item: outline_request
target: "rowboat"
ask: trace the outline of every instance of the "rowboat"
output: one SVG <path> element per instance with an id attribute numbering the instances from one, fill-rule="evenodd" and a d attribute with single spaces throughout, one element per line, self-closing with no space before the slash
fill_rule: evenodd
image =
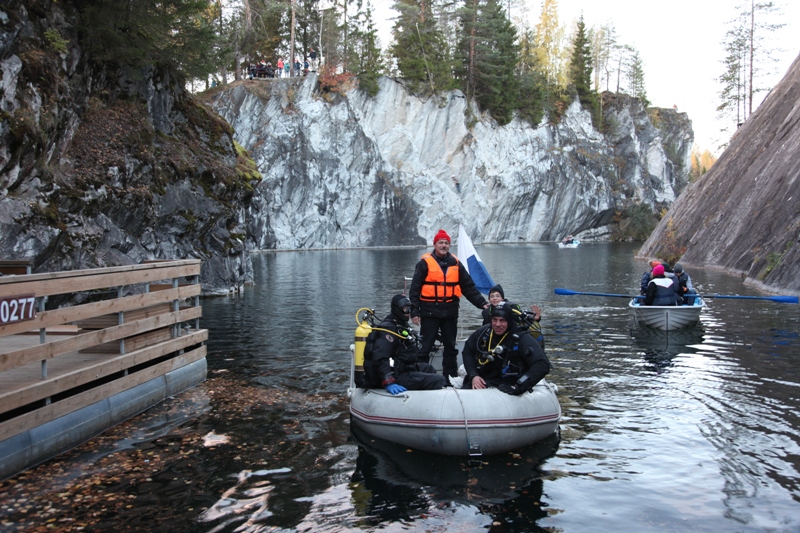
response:
<path id="1" fill-rule="evenodd" d="M 479 390 L 449 388 L 430 391 L 408 391 L 394 396 L 381 389 L 353 388 L 349 389 L 351 421 L 370 435 L 419 450 L 446 455 L 470 456 L 491 455 L 509 452 L 537 442 L 557 432 L 562 410 L 556 396 L 556 387 L 543 379 L 530 391 L 518 396 L 509 395 L 494 388 Z"/>
<path id="2" fill-rule="evenodd" d="M 641 298 L 635 298 L 631 299 L 628 305 L 633 312 L 635 320 L 640 324 L 665 331 L 670 331 L 693 326 L 698 322 L 701 311 L 706 307 L 702 297 L 695 296 L 693 305 L 687 305 L 661 306 L 644 305 Z"/>

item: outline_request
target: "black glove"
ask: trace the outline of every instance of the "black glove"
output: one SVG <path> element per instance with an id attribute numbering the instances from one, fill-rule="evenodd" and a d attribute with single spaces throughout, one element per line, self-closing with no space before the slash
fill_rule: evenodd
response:
<path id="1" fill-rule="evenodd" d="M 510 395 L 519 395 L 525 392 L 523 388 L 516 386 L 518 385 L 513 385 L 505 383 L 500 384 L 496 387 L 500 391 Z"/>

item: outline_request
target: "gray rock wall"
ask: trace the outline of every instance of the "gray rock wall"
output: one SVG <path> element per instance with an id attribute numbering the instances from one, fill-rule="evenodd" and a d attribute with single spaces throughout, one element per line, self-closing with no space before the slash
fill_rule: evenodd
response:
<path id="1" fill-rule="evenodd" d="M 70 2 L 44 2 L 29 14 L 28 3 L 11 0 L 0 13 L 0 74 L 0 259 L 31 259 L 37 272 L 132 264 L 151 259 L 204 258 L 202 281 L 206 293 L 228 292 L 252 279 L 252 267 L 247 249 L 247 207 L 258 177 L 244 155 L 237 152 L 229 125 L 184 92 L 181 82 L 162 70 L 129 73 L 93 67 L 78 45 L 76 12 Z M 43 34 L 54 29 L 69 45 L 66 52 L 56 51 Z"/>
<path id="2" fill-rule="evenodd" d="M 774 291 L 800 293 L 800 160 L 800 56 L 788 70 L 786 75 L 733 137 L 729 146 L 706 174 L 687 188 L 637 254 L 642 257 L 660 257 L 669 246 L 682 252 L 681 263 L 725 270 L 740 274 L 750 283 Z"/>
<path id="3" fill-rule="evenodd" d="M 590 115 L 575 102 L 557 125 L 544 123 L 535 128 L 517 119 L 502 128 L 485 116 L 468 128 L 467 115 L 478 113 L 458 90 L 424 100 L 409 94 L 401 83 L 384 77 L 380 82 L 380 92 L 372 99 L 359 90 L 332 97 L 318 94 L 315 74 L 299 80 L 255 80 L 236 84 L 211 96 L 210 103 L 232 126 L 240 143 L 250 151 L 264 177 L 251 206 L 252 231 L 257 247 L 278 249 L 414 244 L 427 243 L 439 227 L 454 231 L 461 222 L 476 242 L 554 241 L 569 233 L 600 239 L 608 238 L 615 213 L 641 201 L 657 209 L 671 204 L 685 184 L 693 135 L 687 115 L 668 110 L 658 110 L 664 117 L 655 127 L 638 99 L 607 97 L 606 122 L 613 127 L 605 136 L 593 128 Z M 452 177 L 460 181 L 459 193 Z"/>

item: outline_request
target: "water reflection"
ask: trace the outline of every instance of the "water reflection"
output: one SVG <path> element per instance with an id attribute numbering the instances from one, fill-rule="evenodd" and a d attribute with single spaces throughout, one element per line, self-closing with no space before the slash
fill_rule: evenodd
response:
<path id="1" fill-rule="evenodd" d="M 358 459 L 352 479 L 353 499 L 358 502 L 357 511 L 372 525 L 399 520 L 412 520 L 431 510 L 447 505 L 458 504 L 477 506 L 507 531 L 515 531 L 513 524 L 521 524 L 524 530 L 547 514 L 542 500 L 543 490 L 543 479 L 548 474 L 541 468 L 547 458 L 554 456 L 558 448 L 559 437 L 555 434 L 533 445 L 512 453 L 475 459 L 464 457 L 443 456 L 416 451 L 369 435 L 353 424 L 352 434 L 359 447 Z"/>
<path id="2" fill-rule="evenodd" d="M 634 347 L 640 351 L 647 365 L 655 372 L 662 372 L 673 366 L 675 358 L 681 354 L 694 352 L 702 349 L 705 331 L 700 324 L 693 327 L 679 330 L 667 331 L 641 326 L 632 328 L 630 334 L 634 342 Z"/>

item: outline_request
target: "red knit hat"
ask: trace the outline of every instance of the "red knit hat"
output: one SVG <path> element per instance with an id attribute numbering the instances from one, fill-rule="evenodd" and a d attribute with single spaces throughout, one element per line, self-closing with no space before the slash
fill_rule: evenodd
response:
<path id="1" fill-rule="evenodd" d="M 656 265 L 653 269 L 653 276 L 656 277 L 664 275 L 665 271 L 664 266 L 660 264 Z"/>
<path id="2" fill-rule="evenodd" d="M 449 241 L 447 242 L 451 242 L 450 236 L 442 229 L 440 229 L 436 234 L 433 240 L 434 244 L 440 240 L 441 240 L 443 239 Z"/>

